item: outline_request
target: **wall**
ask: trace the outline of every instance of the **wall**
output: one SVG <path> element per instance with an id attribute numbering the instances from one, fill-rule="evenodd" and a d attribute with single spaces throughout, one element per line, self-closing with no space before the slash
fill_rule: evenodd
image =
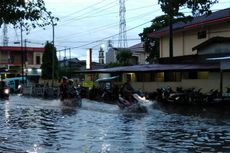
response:
<path id="1" fill-rule="evenodd" d="M 226 43 L 228 42 L 224 43 L 219 43 L 211 44 L 208 46 L 204 48 L 199 50 L 198 53 L 200 55 L 206 54 L 210 54 L 225 53 L 230 53 L 230 43 Z"/>
<path id="2" fill-rule="evenodd" d="M 158 88 L 170 86 L 171 88 L 175 90 L 176 87 L 190 88 L 194 87 L 197 89 L 201 88 L 202 90 L 202 92 L 207 92 L 211 90 L 212 89 L 218 89 L 218 91 L 220 86 L 219 73 L 217 72 L 210 72 L 209 77 L 209 79 L 182 79 L 182 81 L 180 82 L 135 82 L 131 82 L 133 87 L 138 90 L 140 89 L 146 92 L 150 92 L 154 91 Z M 230 87 L 230 72 L 224 72 L 223 77 L 223 91 L 226 91 L 226 87 Z"/>
<path id="3" fill-rule="evenodd" d="M 115 49 L 110 48 L 108 51 L 107 53 L 106 51 L 106 64 L 112 63 L 117 61 L 116 60 L 117 51 L 113 50 Z"/>
<path id="4" fill-rule="evenodd" d="M 218 36 L 227 37 L 229 37 L 230 35 L 230 24 L 226 22 L 227 23 L 221 23 L 217 25 L 207 26 L 209 27 L 205 26 L 199 27 L 199 29 L 193 29 L 182 32 L 174 32 L 173 42 L 174 44 L 173 48 L 174 52 L 174 56 L 192 55 L 197 53 L 195 52 L 197 51 L 192 51 L 192 48 L 209 39 L 210 38 Z M 168 35 L 161 37 L 160 48 L 160 57 L 169 57 L 169 42 Z M 197 37 L 197 33 L 205 30 L 207 31 L 207 37 L 202 39 L 198 39 Z"/>

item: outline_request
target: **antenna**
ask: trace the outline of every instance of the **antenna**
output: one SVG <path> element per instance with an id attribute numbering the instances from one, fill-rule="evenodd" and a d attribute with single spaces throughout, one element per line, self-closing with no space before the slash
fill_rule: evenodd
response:
<path id="1" fill-rule="evenodd" d="M 7 23 L 6 25 L 4 22 L 3 29 L 3 46 L 8 46 L 8 41 L 9 39 L 7 35 L 8 35 Z"/>
<path id="2" fill-rule="evenodd" d="M 119 14 L 120 19 L 119 30 L 119 34 L 118 47 L 122 48 L 126 48 L 127 47 L 127 43 L 126 28 L 126 21 L 125 12 L 126 14 L 125 0 L 119 0 L 120 7 Z"/>

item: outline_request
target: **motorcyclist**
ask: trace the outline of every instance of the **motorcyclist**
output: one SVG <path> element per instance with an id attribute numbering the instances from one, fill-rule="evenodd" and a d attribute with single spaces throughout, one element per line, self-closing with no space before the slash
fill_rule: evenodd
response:
<path id="1" fill-rule="evenodd" d="M 131 103 L 133 102 L 133 98 L 132 95 L 135 90 L 134 89 L 131 85 L 130 82 L 132 81 L 129 79 L 127 79 L 127 82 L 123 84 L 122 91 L 122 93 L 123 97 Z"/>
<path id="2" fill-rule="evenodd" d="M 67 96 L 68 98 L 72 98 L 76 97 L 76 87 L 75 87 L 73 79 L 69 79 L 67 85 Z"/>
<path id="3" fill-rule="evenodd" d="M 62 82 L 60 86 L 60 92 L 61 100 L 63 100 L 67 98 L 67 82 L 68 78 L 65 76 L 62 77 Z"/>

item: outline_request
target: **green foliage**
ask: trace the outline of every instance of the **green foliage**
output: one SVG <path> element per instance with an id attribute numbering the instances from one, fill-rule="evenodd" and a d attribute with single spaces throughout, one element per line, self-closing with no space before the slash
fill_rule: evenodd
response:
<path id="1" fill-rule="evenodd" d="M 114 63 L 110 63 L 106 65 L 106 68 L 116 67 L 123 66 L 121 63 L 115 62 Z"/>
<path id="2" fill-rule="evenodd" d="M 180 8 L 185 7 L 189 9 L 191 9 L 192 14 L 198 16 L 196 15 L 201 15 L 206 14 L 211 12 L 210 9 L 210 7 L 216 3 L 218 3 L 218 0 L 158 0 L 158 2 L 160 5 L 163 12 L 167 15 L 171 17 L 178 16 Z M 182 12 L 181 14 L 183 14 Z"/>
<path id="3" fill-rule="evenodd" d="M 45 4 L 43 0 L 32 0 L 28 1 L 22 0 L 1 0 L 0 3 L 0 28 L 3 23 L 9 24 L 13 24 L 16 27 L 22 26 L 25 30 L 29 30 L 38 26 L 43 27 L 50 24 L 54 24 L 55 23 L 53 22 L 58 20 L 58 18 L 53 17 L 50 12 L 48 12 L 45 6 Z"/>
<path id="4" fill-rule="evenodd" d="M 80 70 L 80 69 L 76 67 L 72 67 L 71 65 L 66 65 L 68 66 L 60 67 L 59 70 L 59 76 L 68 76 L 66 77 L 71 78 L 76 75 L 75 72 Z"/>
<path id="5" fill-rule="evenodd" d="M 58 77 L 58 70 L 59 66 L 58 65 L 58 61 L 56 53 L 56 49 L 53 45 L 52 43 L 47 42 L 44 48 L 45 49 L 43 54 L 42 61 L 41 70 L 42 68 L 42 78 L 45 79 L 52 79 L 53 67 L 53 53 L 54 55 L 54 79 L 57 79 Z"/>
<path id="6" fill-rule="evenodd" d="M 144 28 L 142 33 L 139 34 L 139 35 L 141 38 L 142 42 L 144 42 L 144 50 L 149 53 L 149 55 L 146 60 L 147 62 L 151 63 L 155 62 L 155 60 L 159 58 L 159 50 L 160 52 L 159 45 L 159 38 L 155 38 L 149 37 L 149 35 L 150 33 L 158 30 L 169 25 L 168 15 L 162 15 L 162 16 L 156 17 L 156 18 L 152 20 L 152 25 L 150 27 Z"/>
<path id="7" fill-rule="evenodd" d="M 211 5 L 212 5 L 218 2 L 218 0 L 158 0 L 158 2 L 161 6 L 162 10 L 166 15 L 159 16 L 152 20 L 152 24 L 150 27 L 144 28 L 142 33 L 138 34 L 141 38 L 142 42 L 144 42 L 144 50 L 150 54 L 147 58 L 146 61 L 150 63 L 156 62 L 159 57 L 160 48 L 159 47 L 159 38 L 155 38 L 149 37 L 149 34 L 155 31 L 157 31 L 165 27 L 169 26 L 170 22 L 170 19 L 173 19 L 171 23 L 176 23 L 181 21 L 186 22 L 191 21 L 193 17 L 191 16 L 186 16 L 178 10 L 182 7 L 186 7 L 192 10 L 193 15 L 200 15 L 206 13 L 210 13 L 209 9 Z"/>
<path id="8" fill-rule="evenodd" d="M 118 62 L 122 65 L 126 66 L 129 65 L 129 62 L 132 56 L 132 54 L 130 50 L 131 49 L 127 49 L 126 48 L 122 49 L 119 49 L 119 51 L 116 57 Z"/>

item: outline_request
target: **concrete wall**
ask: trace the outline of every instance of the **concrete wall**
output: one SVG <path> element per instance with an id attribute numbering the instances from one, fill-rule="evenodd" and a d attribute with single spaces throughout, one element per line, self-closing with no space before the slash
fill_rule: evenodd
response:
<path id="1" fill-rule="evenodd" d="M 230 24 L 228 23 L 221 23 L 221 24 L 209 26 L 203 26 L 198 29 L 194 29 L 181 32 L 174 32 L 173 42 L 174 44 L 173 48 L 174 50 L 174 56 L 192 55 L 197 53 L 196 51 L 192 51 L 192 48 L 209 39 L 218 36 L 225 37 L 229 37 L 230 35 Z M 169 57 L 169 36 L 167 35 L 161 38 L 160 47 L 160 57 Z M 207 37 L 202 39 L 198 39 L 197 37 L 197 33 L 201 31 L 206 31 L 207 33 Z"/>
<path id="2" fill-rule="evenodd" d="M 220 53 L 218 54 L 223 53 L 230 53 L 230 44 L 224 43 L 214 43 L 216 44 L 211 44 L 211 45 L 206 47 L 203 49 L 198 51 L 199 56 L 200 55 L 207 54 L 209 53 L 210 54 L 215 54 Z"/>
<path id="3" fill-rule="evenodd" d="M 210 72 L 209 74 L 209 78 L 207 79 L 182 79 L 182 81 L 178 82 L 137 82 L 133 81 L 132 84 L 135 89 L 140 89 L 146 92 L 150 92 L 154 91 L 158 88 L 170 86 L 173 90 L 174 89 L 177 87 L 190 88 L 194 87 L 197 89 L 202 88 L 202 92 L 207 92 L 212 89 L 218 89 L 219 91 L 220 84 L 219 73 L 217 72 Z M 224 72 L 223 77 L 223 91 L 226 91 L 226 87 L 230 87 L 230 72 Z"/>
<path id="4" fill-rule="evenodd" d="M 118 61 L 116 59 L 117 51 L 113 50 L 115 49 L 110 48 L 106 53 L 106 61 L 105 59 L 106 63 L 107 64 L 112 63 Z"/>

